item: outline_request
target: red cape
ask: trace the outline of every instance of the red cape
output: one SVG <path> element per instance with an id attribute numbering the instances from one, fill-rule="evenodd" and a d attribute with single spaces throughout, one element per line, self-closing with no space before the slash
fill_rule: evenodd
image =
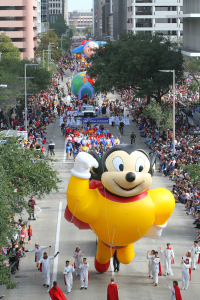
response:
<path id="1" fill-rule="evenodd" d="M 110 283 L 107 288 L 107 300 L 119 300 L 118 291 L 117 285 L 114 283 L 112 284 Z"/>
<path id="2" fill-rule="evenodd" d="M 180 292 L 180 288 L 178 286 L 174 286 L 175 293 L 176 299 L 177 300 L 182 300 L 182 297 Z"/>
<path id="3" fill-rule="evenodd" d="M 199 252 L 198 264 L 200 264 L 200 254 Z"/>
<path id="4" fill-rule="evenodd" d="M 162 276 L 161 264 L 159 260 L 159 271 L 158 276 Z M 158 256 L 157 258 L 159 258 Z"/>
<path id="5" fill-rule="evenodd" d="M 52 300 L 67 300 L 61 290 L 60 287 L 57 286 L 56 288 L 58 289 L 56 291 L 54 288 L 53 286 L 49 291 L 49 294 Z"/>

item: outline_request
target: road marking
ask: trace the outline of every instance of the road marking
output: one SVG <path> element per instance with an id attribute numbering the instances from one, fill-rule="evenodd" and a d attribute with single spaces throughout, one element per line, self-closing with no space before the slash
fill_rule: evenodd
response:
<path id="1" fill-rule="evenodd" d="M 63 163 L 65 163 L 66 159 L 66 139 L 65 137 L 64 150 Z"/>
<path id="2" fill-rule="evenodd" d="M 116 275 L 115 274 L 114 271 L 113 258 L 113 256 L 110 260 L 110 267 L 112 272 L 112 276 Z"/>
<path id="3" fill-rule="evenodd" d="M 37 207 L 39 211 L 36 215 L 37 216 L 42 212 L 42 208 L 41 210 L 40 207 L 36 205 L 36 209 Z"/>
<path id="4" fill-rule="evenodd" d="M 62 202 L 60 202 L 59 205 L 58 215 L 57 224 L 56 238 L 55 247 L 55 252 L 56 254 L 59 250 L 59 244 L 60 234 L 61 220 L 62 204 Z M 53 282 L 57 280 L 58 263 L 58 256 L 56 256 L 56 258 L 54 260 L 53 274 L 52 279 L 52 285 L 53 287 Z"/>

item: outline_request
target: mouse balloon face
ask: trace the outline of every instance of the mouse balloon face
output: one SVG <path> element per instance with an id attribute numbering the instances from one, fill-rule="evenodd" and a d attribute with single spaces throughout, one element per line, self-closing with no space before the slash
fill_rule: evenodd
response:
<path id="1" fill-rule="evenodd" d="M 124 198 L 132 197 L 140 194 L 150 188 L 152 182 L 153 168 L 155 161 L 155 155 L 152 160 L 143 150 L 134 150 L 133 146 L 129 145 L 120 145 L 112 148 L 108 151 L 104 155 L 99 163 L 99 169 L 92 169 L 92 178 L 97 179 L 101 180 L 102 184 L 107 191 L 117 196 Z"/>
<path id="2" fill-rule="evenodd" d="M 89 58 L 91 57 L 91 55 L 95 54 L 94 50 L 92 49 L 98 49 L 99 47 L 97 43 L 93 42 L 89 42 L 85 43 L 83 50 L 85 56 Z"/>

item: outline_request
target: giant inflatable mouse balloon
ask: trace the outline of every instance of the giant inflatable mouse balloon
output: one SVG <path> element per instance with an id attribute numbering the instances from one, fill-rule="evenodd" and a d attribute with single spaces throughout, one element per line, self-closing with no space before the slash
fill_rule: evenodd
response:
<path id="1" fill-rule="evenodd" d="M 98 237 L 98 244 L 95 259 L 95 267 L 97 271 L 104 272 L 108 270 L 111 258 L 117 248 L 117 257 L 120 262 L 124 264 L 129 264 L 134 257 L 134 243 L 139 240 L 144 236 L 152 238 L 159 237 L 166 226 L 167 221 L 173 212 L 175 205 L 175 201 L 172 193 L 163 188 L 158 188 L 153 190 L 149 190 L 151 185 L 157 156 L 153 155 L 149 156 L 141 149 L 135 150 L 132 145 L 118 145 L 108 150 L 101 158 L 94 152 L 85 153 L 81 151 L 77 156 L 75 162 L 74 167 L 71 171 L 72 175 L 70 179 L 67 191 L 67 201 L 68 205 L 65 212 L 65 218 L 76 225 L 77 227 L 87 229 L 91 228 Z M 90 178 L 94 179 L 89 184 Z"/>
<path id="2" fill-rule="evenodd" d="M 94 49 L 98 49 L 101 45 L 102 46 L 106 44 L 106 42 L 101 42 L 97 41 L 99 42 L 93 41 L 83 41 L 82 45 L 78 47 L 72 51 L 72 54 L 83 53 L 86 57 L 90 58 L 91 56 L 91 55 L 95 54 Z"/>

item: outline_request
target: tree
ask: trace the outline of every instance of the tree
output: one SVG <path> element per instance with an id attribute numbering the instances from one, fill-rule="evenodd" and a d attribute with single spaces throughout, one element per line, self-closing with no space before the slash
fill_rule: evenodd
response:
<path id="1" fill-rule="evenodd" d="M 197 86 L 198 86 L 199 94 L 200 96 L 200 83 L 198 75 L 199 75 L 200 69 L 200 60 L 196 57 L 192 57 L 184 56 L 184 63 L 183 65 L 185 69 L 185 71 L 189 73 L 189 75 L 191 75 L 193 79 L 196 83 L 196 86 L 193 82 L 192 86 L 192 89 Z M 197 91 L 196 89 L 195 91 Z"/>
<path id="2" fill-rule="evenodd" d="M 142 33 L 137 35 L 125 33 L 121 35 L 119 40 L 115 42 L 109 42 L 102 48 L 98 49 L 93 57 L 93 63 L 91 67 L 88 71 L 89 77 L 98 77 L 94 85 L 95 91 L 109 91 L 114 85 L 118 88 L 128 88 L 132 87 L 135 90 L 136 96 L 143 97 L 148 97 L 149 102 L 151 97 L 161 104 L 161 97 L 168 92 L 173 80 L 172 73 L 162 73 L 158 70 L 176 70 L 176 82 L 183 78 L 183 57 L 180 51 L 173 51 L 170 40 L 158 35 L 151 36 Z"/>
<path id="3" fill-rule="evenodd" d="M 62 49 L 65 51 L 69 50 L 71 46 L 71 40 L 69 36 L 63 36 L 62 39 Z M 59 46 L 61 49 L 61 38 L 59 42 Z"/>
<path id="4" fill-rule="evenodd" d="M 172 109 L 163 109 L 160 104 L 156 103 L 151 103 L 153 104 L 150 104 L 144 109 L 142 114 L 145 116 L 147 116 L 155 120 L 156 121 L 159 128 L 164 131 L 168 129 L 172 129 L 173 127 L 173 113 Z"/>
<path id="5" fill-rule="evenodd" d="M 18 48 L 13 45 L 12 41 L 5 33 L 1 33 L 0 36 L 0 52 L 2 53 L 2 57 L 13 58 L 21 59 L 20 58 L 20 56 L 21 54 Z"/>
<path id="6" fill-rule="evenodd" d="M 85 31 L 84 29 L 85 35 L 91 36 L 92 34 L 92 26 L 89 26 L 85 27 Z"/>
<path id="7" fill-rule="evenodd" d="M 62 14 L 59 14 L 57 17 L 57 18 L 55 22 L 56 23 L 51 23 L 50 26 L 50 28 L 55 30 L 56 35 L 60 38 L 61 38 L 61 35 L 65 33 L 66 33 L 67 27 L 66 23 L 65 22 L 64 18 Z"/>
<path id="8" fill-rule="evenodd" d="M 184 168 L 182 169 L 188 172 L 192 183 L 197 185 L 198 188 L 200 188 L 200 160 L 197 164 L 192 164 L 181 167 Z"/>
<path id="9" fill-rule="evenodd" d="M 196 81 L 192 81 L 192 82 L 188 87 L 189 90 L 195 93 L 196 92 L 199 90 L 199 85 Z"/>
<path id="10" fill-rule="evenodd" d="M 38 151 L 20 147 L 16 138 L 11 138 L 7 140 L 7 145 L 0 145 L 0 182 L 1 180 L 0 191 L 0 248 L 4 247 L 13 237 L 15 231 L 14 220 L 16 214 L 21 216 L 24 210 L 29 211 L 26 199 L 30 199 L 32 197 L 36 197 L 40 198 L 54 190 L 58 191 L 58 183 L 60 182 L 57 171 L 54 171 L 48 160 L 44 160 L 38 155 Z M 7 288 L 13 288 L 17 285 L 12 281 L 8 275 L 8 268 L 4 263 L 8 258 L 1 255 L 0 258 L 0 285 L 6 284 Z"/>
<path id="11" fill-rule="evenodd" d="M 56 61 L 56 62 L 60 60 L 61 56 L 61 51 L 59 47 L 58 41 L 59 39 L 55 32 L 52 30 L 48 30 L 48 31 L 38 34 L 38 46 L 35 54 L 43 59 L 43 50 L 49 50 L 48 46 L 50 42 L 51 44 L 51 48 L 50 46 L 51 54 L 51 58 Z M 45 54 L 45 58 L 49 57 L 48 56 L 48 52 L 46 51 Z"/>
<path id="12" fill-rule="evenodd" d="M 72 35 L 72 36 L 75 35 L 75 34 L 77 31 L 76 25 L 74 23 L 70 25 L 69 28 L 71 29 Z"/>
<path id="13" fill-rule="evenodd" d="M 16 105 L 18 100 L 24 101 L 24 96 L 25 90 L 24 80 L 25 72 L 25 64 L 30 64 L 35 62 L 27 60 L 21 60 L 13 58 L 5 58 L 3 57 L 0 62 L 0 84 L 7 84 L 7 88 L 4 89 L 0 88 L 0 106 L 7 121 L 9 128 L 10 126 L 9 117 L 9 113 Z M 27 94 L 34 94 L 47 89 L 50 83 L 52 74 L 46 69 L 39 66 L 35 67 L 27 66 L 26 71 L 27 69 L 27 77 L 34 77 L 27 80 Z M 18 77 L 22 77 L 21 79 Z M 24 103 L 23 101 L 23 107 Z"/>

